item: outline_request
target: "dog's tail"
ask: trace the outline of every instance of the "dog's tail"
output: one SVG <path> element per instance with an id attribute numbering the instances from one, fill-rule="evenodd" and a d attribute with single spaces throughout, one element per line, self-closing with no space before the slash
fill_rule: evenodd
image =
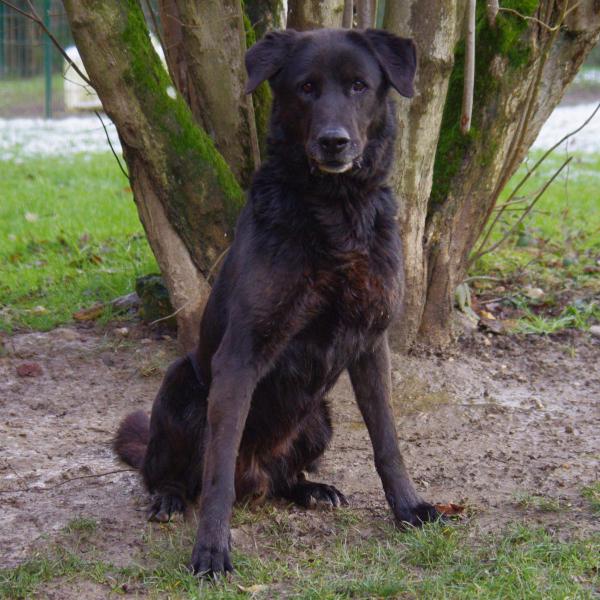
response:
<path id="1" fill-rule="evenodd" d="M 113 441 L 113 449 L 122 461 L 135 468 L 140 469 L 143 464 L 149 439 L 149 417 L 142 411 L 137 411 L 128 415 L 121 423 Z"/>

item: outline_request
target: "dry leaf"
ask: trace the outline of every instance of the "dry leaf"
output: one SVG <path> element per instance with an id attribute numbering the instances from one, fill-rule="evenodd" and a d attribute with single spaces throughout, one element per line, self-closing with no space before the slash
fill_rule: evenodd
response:
<path id="1" fill-rule="evenodd" d="M 465 510 L 465 506 L 452 503 L 446 504 L 434 504 L 435 507 L 438 512 L 445 516 L 455 516 L 463 514 Z"/>
<path id="2" fill-rule="evenodd" d="M 36 377 L 42 375 L 43 373 L 41 366 L 37 363 L 33 362 L 27 362 L 21 364 L 17 366 L 16 370 L 18 377 Z"/>
<path id="3" fill-rule="evenodd" d="M 89 308 L 81 310 L 73 314 L 73 318 L 78 321 L 87 321 L 94 320 L 98 318 L 102 315 L 104 308 L 104 304 L 97 304 Z"/>

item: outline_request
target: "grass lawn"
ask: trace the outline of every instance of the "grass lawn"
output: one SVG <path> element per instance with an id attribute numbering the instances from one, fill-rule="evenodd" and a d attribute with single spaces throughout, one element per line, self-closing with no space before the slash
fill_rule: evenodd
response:
<path id="1" fill-rule="evenodd" d="M 15 569 L 0 571 L 0 598 L 29 598 L 53 581 L 65 587 L 86 581 L 95 583 L 107 592 L 143 594 L 152 597 L 221 599 L 243 597 L 269 598 L 288 597 L 318 600 L 344 598 L 417 598 L 540 599 L 593 598 L 597 589 L 600 564 L 600 536 L 560 541 L 542 528 L 513 525 L 496 534 L 478 535 L 470 525 L 435 524 L 402 533 L 390 525 L 380 524 L 379 530 L 366 535 L 359 530 L 362 518 L 350 509 L 337 510 L 329 536 L 300 536 L 287 519 L 285 510 L 266 506 L 257 510 L 236 509 L 233 526 L 240 528 L 258 523 L 257 547 L 268 551 L 268 558 L 258 550 L 251 552 L 234 551 L 236 571 L 232 578 L 214 583 L 198 581 L 185 567 L 193 541 L 193 525 L 167 524 L 158 532 L 148 527 L 144 556 L 132 566 L 119 567 L 95 557 L 94 534 L 97 524 L 91 519 L 75 519 L 63 532 L 61 543 L 49 547 Z"/>
<path id="2" fill-rule="evenodd" d="M 107 301 L 132 291 L 136 277 L 157 270 L 156 264 L 143 233 L 127 181 L 118 168 L 111 154 L 90 157 L 76 156 L 68 159 L 36 158 L 21 164 L 0 162 L 0 174 L 2 201 L 0 205 L 0 330 L 29 329 L 45 330 L 70 321 L 74 312 L 100 301 Z"/>
<path id="3" fill-rule="evenodd" d="M 135 277 L 158 270 L 143 234 L 127 182 L 110 154 L 89 156 L 77 156 L 66 159 L 38 158 L 19 164 L 0 162 L 3 201 L 0 205 L 0 330 L 47 329 L 70 321 L 73 312 L 132 291 Z M 498 317 L 516 319 L 522 331 L 548 333 L 567 327 L 587 328 L 600 318 L 600 193 L 600 154 L 576 156 L 569 168 L 551 185 L 533 211 L 500 248 L 478 260 L 470 270 L 472 290 L 481 302 L 498 300 L 485 308 Z M 513 226 L 527 200 L 551 175 L 563 158 L 558 154 L 546 161 L 519 193 L 525 200 L 512 206 L 495 227 L 488 245 L 497 241 Z M 506 198 L 526 169 L 524 165 L 502 195 Z M 527 163 L 531 166 L 540 153 L 534 153 Z"/>
<path id="4" fill-rule="evenodd" d="M 559 167 L 565 157 L 559 152 L 546 160 L 514 198 L 517 202 L 507 211 L 494 228 L 487 247 L 498 241 L 511 231 L 505 243 L 476 262 L 471 269 L 472 285 L 480 301 L 498 299 L 492 303 L 492 310 L 504 316 L 520 319 L 519 327 L 522 332 L 547 333 L 569 327 L 586 329 L 600 319 L 600 166 L 600 154 L 577 154 L 571 163 L 546 191 L 527 218 L 514 228 L 525 207 L 533 196 Z M 542 154 L 538 151 L 531 154 L 527 162 L 523 164 L 503 193 L 500 203 L 506 200 L 520 179 Z"/>
<path id="5" fill-rule="evenodd" d="M 19 110 L 23 107 L 39 107 L 38 116 L 43 116 L 43 112 L 45 93 L 45 80 L 43 76 L 37 76 L 29 78 L 19 78 L 2 80 L 0 84 L 2 89 L 0 96 L 0 117 L 15 116 L 19 116 Z M 52 76 L 52 102 L 54 107 L 58 108 L 62 107 L 63 99 L 64 77 L 59 73 Z"/>

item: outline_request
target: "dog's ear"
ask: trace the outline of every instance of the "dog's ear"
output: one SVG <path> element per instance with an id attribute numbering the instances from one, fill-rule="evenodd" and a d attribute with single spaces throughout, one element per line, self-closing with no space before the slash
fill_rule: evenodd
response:
<path id="1" fill-rule="evenodd" d="M 417 63 L 416 48 L 412 39 L 400 37 L 383 30 L 367 29 L 364 33 L 376 55 L 382 68 L 390 83 L 401 95 L 411 98 L 414 94 L 413 84 Z"/>
<path id="2" fill-rule="evenodd" d="M 298 33 L 294 30 L 290 30 L 269 32 L 264 38 L 255 44 L 246 52 L 245 59 L 245 64 L 248 75 L 248 80 L 245 90 L 247 94 L 251 93 L 264 81 L 274 76 L 282 67 L 292 45 Z"/>

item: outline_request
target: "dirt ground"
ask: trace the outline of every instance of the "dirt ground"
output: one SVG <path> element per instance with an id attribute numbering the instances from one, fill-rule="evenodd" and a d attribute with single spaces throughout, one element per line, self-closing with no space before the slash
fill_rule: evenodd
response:
<path id="1" fill-rule="evenodd" d="M 582 332 L 550 337 L 491 337 L 475 332 L 447 356 L 393 356 L 394 406 L 404 455 L 418 487 L 427 500 L 468 503 L 480 528 L 493 529 L 516 517 L 553 522 L 553 526 L 580 532 L 600 528 L 581 496 L 582 487 L 599 479 L 600 437 L 600 341 Z M 46 333 L 19 334 L 3 340 L 4 354 L 0 361 L 0 566 L 14 566 L 76 518 L 91 518 L 98 523 L 96 544 L 114 565 L 128 564 L 144 544 L 146 497 L 137 475 L 124 469 L 113 457 L 109 443 L 120 419 L 133 409 L 149 409 L 163 369 L 176 354 L 174 342 L 135 326 L 124 339 L 112 327 L 105 333 L 93 328 L 62 328 Z M 386 515 L 385 501 L 373 466 L 369 440 L 355 405 L 347 377 L 342 379 L 332 393 L 336 435 L 317 477 L 344 490 L 352 506 Z M 522 493 L 541 495 L 561 503 L 561 511 L 549 513 L 521 507 L 515 499 Z"/>

